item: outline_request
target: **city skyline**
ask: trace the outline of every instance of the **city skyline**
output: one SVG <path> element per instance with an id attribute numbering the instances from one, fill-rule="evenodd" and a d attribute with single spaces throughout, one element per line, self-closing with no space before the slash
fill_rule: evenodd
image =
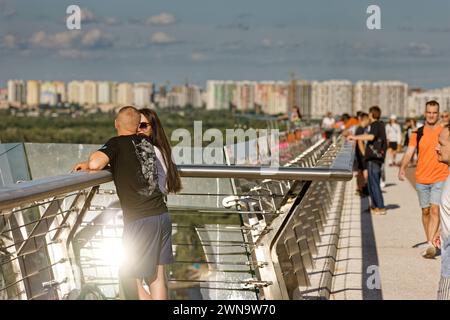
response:
<path id="1" fill-rule="evenodd" d="M 450 86 L 450 45 L 448 38 L 450 23 L 448 16 L 450 5 L 448 1 L 436 0 L 425 3 L 417 1 L 378 1 L 382 16 L 382 30 L 367 30 L 366 25 L 368 1 L 345 0 L 338 3 L 319 1 L 285 1 L 275 3 L 263 0 L 234 1 L 223 3 L 216 1 L 206 3 L 200 0 L 180 1 L 133 1 L 129 2 L 109 1 L 108 4 L 77 0 L 77 4 L 85 10 L 81 31 L 66 30 L 65 17 L 70 1 L 45 0 L 41 2 L 0 0 L 0 70 L 0 86 L 5 87 L 8 79 L 33 79 L 69 81 L 75 79 L 117 80 L 123 82 L 184 83 L 187 78 L 191 84 L 203 85 L 210 79 L 261 81 L 271 79 L 287 81 L 293 71 L 299 79 L 323 81 L 329 79 L 347 79 L 353 82 L 360 80 L 376 81 L 390 79 L 406 82 L 412 87 L 437 88 Z M 433 19 L 424 18 L 424 11 L 432 15 Z"/>
<path id="2" fill-rule="evenodd" d="M 124 105 L 134 105 L 140 108 L 147 107 L 153 108 L 182 107 L 190 106 L 196 108 L 206 107 L 207 110 L 229 110 L 233 109 L 246 112 L 261 112 L 272 115 L 286 114 L 293 108 L 297 108 L 302 115 L 308 118 L 322 117 L 329 112 L 336 114 L 354 114 L 358 111 L 365 110 L 374 105 L 382 106 L 386 114 L 394 114 L 401 117 L 415 117 L 421 114 L 423 106 L 427 101 L 436 100 L 441 104 L 442 110 L 450 111 L 450 86 L 432 90 L 423 90 L 410 87 L 408 83 L 397 81 L 358 81 L 354 83 L 348 80 L 307 81 L 303 80 L 279 81 L 228 81 L 208 80 L 205 89 L 195 85 L 185 84 L 169 88 L 162 86 L 157 89 L 154 83 L 146 82 L 130 82 L 79 80 L 73 80 L 69 82 L 10 79 L 7 88 L 0 88 L 0 108 L 16 107 L 35 108 L 42 105 L 59 106 L 77 104 L 85 109 L 93 109 L 98 108 L 103 111 L 116 110 Z"/>

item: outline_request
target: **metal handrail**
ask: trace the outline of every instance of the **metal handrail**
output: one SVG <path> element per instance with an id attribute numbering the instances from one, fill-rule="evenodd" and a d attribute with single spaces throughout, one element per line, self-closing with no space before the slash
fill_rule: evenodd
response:
<path id="1" fill-rule="evenodd" d="M 207 165 L 178 165 L 177 167 L 182 177 L 213 178 L 233 178 L 256 179 L 291 180 L 318 181 L 317 180 L 342 180 L 347 181 L 352 179 L 352 161 L 354 153 L 354 145 L 346 140 L 342 145 L 331 167 L 327 168 L 316 167 L 312 168 L 302 167 L 264 167 L 242 166 Z M 0 188 L 0 211 L 14 208 L 27 203 L 61 195 L 71 192 L 110 182 L 112 181 L 112 175 L 110 171 L 106 170 L 101 171 L 79 172 L 25 182 Z"/>
<path id="2" fill-rule="evenodd" d="M 231 178 L 270 181 L 277 180 L 287 185 L 289 189 L 281 204 L 286 204 L 286 199 L 296 199 L 283 208 L 282 212 L 278 210 L 280 206 L 274 204 L 273 211 L 266 213 L 260 202 L 260 208 L 242 206 L 244 216 L 241 221 L 241 230 L 245 234 L 242 239 L 214 242 L 202 240 L 201 246 L 211 246 L 238 245 L 244 248 L 249 262 L 245 261 L 256 274 L 255 280 L 262 279 L 276 285 L 259 288 L 264 290 L 263 296 L 267 298 L 287 298 L 285 280 L 278 267 L 276 253 L 272 245 L 280 236 L 276 229 L 280 229 L 292 214 L 292 210 L 303 197 L 303 193 L 297 195 L 300 185 L 302 190 L 308 190 L 307 184 L 319 180 L 350 180 L 352 176 L 352 161 L 354 154 L 354 145 L 341 138 L 334 144 L 330 141 L 320 140 L 296 158 L 297 161 L 291 162 L 291 167 L 267 167 L 188 165 L 179 165 L 178 169 L 182 177 L 215 178 Z M 102 171 L 80 172 L 25 182 L 0 188 L 0 219 L 6 220 L 11 215 L 14 222 L 14 211 L 24 205 L 42 205 L 43 199 L 52 198 L 56 204 L 48 207 L 41 219 L 46 219 L 54 215 L 54 209 L 63 210 L 59 203 L 73 191 L 78 192 L 69 209 L 76 214 L 69 219 L 75 224 L 60 222 L 61 228 L 71 227 L 69 234 L 64 235 L 66 250 L 70 257 L 79 255 L 80 244 L 76 240 L 73 248 L 69 245 L 72 241 L 73 234 L 83 222 L 83 218 L 86 210 L 91 210 L 91 198 L 98 193 L 99 185 L 112 182 L 112 174 L 107 170 Z M 45 235 L 36 226 L 27 240 L 17 235 L 19 243 L 31 241 L 36 249 L 40 245 L 36 237 Z M 214 257 L 205 260 L 221 266 L 224 262 L 234 262 L 234 258 L 226 261 L 216 261 L 214 249 L 207 254 Z M 246 217 L 245 210 L 249 210 L 250 215 L 258 214 L 262 224 L 257 226 L 253 224 L 254 217 Z M 77 200 L 79 196 L 86 199 L 81 210 L 81 202 Z M 24 243 L 22 247 L 27 247 L 27 253 L 31 253 L 29 244 Z M 29 290 L 27 286 L 27 296 L 35 297 Z M 250 226 L 254 229 L 245 231 L 242 229 Z M 46 233 L 61 230 L 51 229 Z M 77 265 L 76 259 L 70 263 Z M 48 229 L 51 225 L 45 220 Z M 59 238 L 55 233 L 53 240 Z M 31 256 L 26 258 L 31 261 Z M 267 214 L 275 216 L 267 217 Z"/>

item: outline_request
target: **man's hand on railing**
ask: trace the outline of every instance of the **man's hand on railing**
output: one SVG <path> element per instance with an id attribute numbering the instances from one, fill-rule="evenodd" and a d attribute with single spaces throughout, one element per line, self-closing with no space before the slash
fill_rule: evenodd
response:
<path id="1" fill-rule="evenodd" d="M 71 172 L 81 171 L 85 171 L 89 169 L 89 166 L 87 160 L 86 162 L 82 162 L 77 164 L 73 167 Z"/>
<path id="2" fill-rule="evenodd" d="M 356 140 L 354 135 L 350 134 L 349 133 L 346 137 L 347 140 L 350 141 L 355 141 Z"/>

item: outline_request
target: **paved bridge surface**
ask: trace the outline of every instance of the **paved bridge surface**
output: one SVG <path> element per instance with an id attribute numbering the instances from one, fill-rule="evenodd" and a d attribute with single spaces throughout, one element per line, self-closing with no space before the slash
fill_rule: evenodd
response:
<path id="1" fill-rule="evenodd" d="M 386 186 L 383 191 L 388 213 L 384 216 L 374 216 L 369 213 L 369 205 L 368 198 L 361 198 L 355 194 L 355 178 L 347 184 L 343 212 L 341 220 L 341 228 L 334 273 L 330 295 L 330 299 L 340 300 L 345 299 L 417 299 L 421 300 L 430 299 L 436 299 L 440 270 L 440 256 L 433 259 L 425 259 L 420 255 L 423 250 L 419 245 L 425 241 L 425 236 L 421 220 L 421 212 L 417 196 L 414 187 L 414 168 L 408 169 L 409 181 L 399 181 L 397 177 L 398 167 L 386 167 Z"/>

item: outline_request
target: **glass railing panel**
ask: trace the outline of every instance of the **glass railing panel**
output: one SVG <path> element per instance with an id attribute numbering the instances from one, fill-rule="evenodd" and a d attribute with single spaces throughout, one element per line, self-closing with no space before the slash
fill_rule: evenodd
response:
<path id="1" fill-rule="evenodd" d="M 30 180 L 30 174 L 29 174 L 24 146 L 22 143 L 7 143 L 3 144 L 0 144 L 0 188 L 5 185 L 17 183 L 19 181 L 23 181 Z"/>
<path id="2" fill-rule="evenodd" d="M 78 144 L 65 144 L 43 143 L 25 143 L 25 148 L 32 178 L 35 179 L 59 175 L 68 173 L 76 163 L 81 162 L 86 160 L 92 152 L 97 150 L 101 147 L 100 145 Z"/>

